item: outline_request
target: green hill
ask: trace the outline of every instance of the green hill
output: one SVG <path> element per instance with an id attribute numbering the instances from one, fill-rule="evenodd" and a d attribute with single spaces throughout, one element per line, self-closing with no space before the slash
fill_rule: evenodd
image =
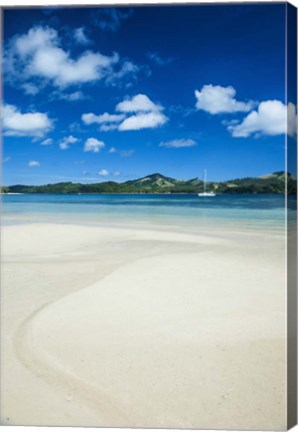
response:
<path id="1" fill-rule="evenodd" d="M 3 193 L 27 193 L 50 194 L 63 194 L 92 193 L 96 194 L 105 193 L 198 193 L 203 191 L 203 181 L 197 178 L 186 180 L 179 180 L 157 173 L 149 175 L 135 180 L 131 180 L 121 183 L 110 181 L 98 183 L 86 184 L 67 182 L 36 186 L 22 185 L 18 185 L 6 186 L 1 189 Z M 280 171 L 254 178 L 252 177 L 235 179 L 224 182 L 209 182 L 206 188 L 219 194 L 241 194 L 246 193 L 259 194 L 284 194 L 286 178 L 288 179 L 288 194 L 295 194 L 297 189 L 296 179 L 289 173 Z"/>

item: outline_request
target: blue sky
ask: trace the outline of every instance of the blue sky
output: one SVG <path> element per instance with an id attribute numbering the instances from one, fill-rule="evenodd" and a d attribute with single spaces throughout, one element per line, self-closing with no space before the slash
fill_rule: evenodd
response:
<path id="1" fill-rule="evenodd" d="M 285 82 L 285 4 L 235 5 L 162 7 L 106 8 L 52 8 L 6 9 L 4 13 L 4 98 L 3 119 L 4 141 L 3 150 L 4 184 L 40 184 L 64 181 L 95 182 L 111 180 L 120 181 L 141 177 L 156 172 L 176 178 L 186 179 L 201 177 L 204 169 L 208 170 L 209 180 L 224 180 L 238 177 L 255 176 L 284 169 L 284 152 L 286 127 Z M 291 104 L 288 111 L 293 121 L 288 133 L 294 135 L 295 106 Z"/>

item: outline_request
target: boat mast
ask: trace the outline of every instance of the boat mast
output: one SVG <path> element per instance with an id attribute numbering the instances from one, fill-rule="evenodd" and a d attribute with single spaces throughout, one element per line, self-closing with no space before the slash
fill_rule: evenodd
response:
<path id="1" fill-rule="evenodd" d="M 207 175 L 207 171 L 205 168 L 204 173 L 204 193 L 206 193 L 206 189 Z"/>

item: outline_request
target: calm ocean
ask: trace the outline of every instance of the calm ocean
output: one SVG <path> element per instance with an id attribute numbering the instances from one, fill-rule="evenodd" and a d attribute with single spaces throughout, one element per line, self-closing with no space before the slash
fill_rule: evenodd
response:
<path id="1" fill-rule="evenodd" d="M 52 222 L 90 224 L 96 224 L 107 223 L 177 225 L 195 229 L 207 225 L 213 226 L 224 225 L 232 227 L 280 231 L 284 230 L 285 210 L 285 199 L 283 195 L 219 195 L 215 197 L 199 197 L 195 195 L 184 194 L 178 195 L 158 195 L 154 194 L 142 195 L 123 194 L 119 195 L 47 195 L 26 194 L 22 195 L 3 195 L 3 204 L 2 209 L 4 224 L 40 222 Z M 289 201 L 293 208 L 295 201 L 290 196 Z"/>

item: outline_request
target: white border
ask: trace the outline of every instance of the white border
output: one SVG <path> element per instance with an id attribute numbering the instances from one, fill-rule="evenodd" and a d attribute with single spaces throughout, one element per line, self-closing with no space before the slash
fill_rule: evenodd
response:
<path id="1" fill-rule="evenodd" d="M 186 2 L 182 0 L 160 0 L 162 1 L 154 0 L 88 0 L 85 2 L 81 0 L 33 0 L 29 1 L 15 0 L 11 1 L 7 0 L 1 0 L 0 7 L 9 6 L 11 7 L 16 6 L 20 6 L 24 7 L 29 6 L 54 6 L 69 5 L 67 6 L 78 5 L 84 6 L 93 5 L 97 6 L 106 5 L 116 5 L 139 4 L 174 4 L 189 3 L 187 4 L 207 3 L 211 4 L 218 3 L 282 3 L 287 1 L 283 0 L 226 0 L 189 0 Z M 288 0 L 288 2 L 292 4 L 296 7 L 298 7 L 298 0 Z"/>
<path id="2" fill-rule="evenodd" d="M 286 2 L 282 0 L 245 0 L 241 1 L 237 0 L 198 0 L 187 0 L 187 2 L 180 0 L 164 0 L 160 1 L 156 0 L 88 0 L 84 2 L 81 0 L 33 0 L 29 1 L 15 0 L 11 1 L 7 0 L 1 0 L 0 6 L 1 8 L 6 6 L 10 7 L 19 6 L 23 7 L 32 6 L 52 6 L 60 5 L 58 6 L 68 5 L 66 6 L 79 5 L 83 6 L 92 5 L 98 6 L 105 5 L 116 5 L 139 4 L 180 4 L 185 3 L 190 4 L 207 3 L 211 4 L 218 3 L 277 3 Z M 155 432 L 159 431 L 170 432 L 177 432 L 177 430 L 169 429 L 152 429 L 106 428 L 58 427 L 39 427 L 37 428 L 33 426 L 0 426 L 0 432 L 81 432 L 143 432 Z M 298 0 L 288 0 L 288 2 L 298 8 Z M 298 432 L 298 426 L 296 426 L 291 430 L 294 432 Z M 207 432 L 222 432 L 210 430 Z M 235 430 L 232 432 L 244 432 Z M 205 430 L 198 430 L 201 432 L 205 432 Z"/>

